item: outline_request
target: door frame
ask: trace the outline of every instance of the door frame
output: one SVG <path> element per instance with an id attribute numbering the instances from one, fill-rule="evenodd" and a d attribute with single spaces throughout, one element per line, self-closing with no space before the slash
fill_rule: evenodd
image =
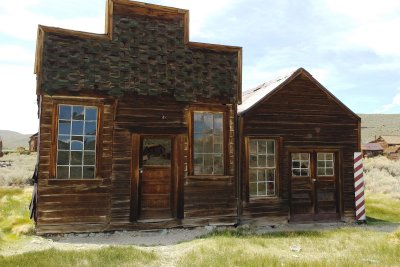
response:
<path id="1" fill-rule="evenodd" d="M 288 185 L 289 207 L 289 221 L 301 221 L 301 214 L 297 219 L 293 217 L 292 210 L 292 167 L 291 160 L 292 162 L 291 153 L 310 153 L 310 171 L 312 175 L 316 175 L 316 162 L 313 155 L 319 152 L 326 153 L 335 153 L 335 162 L 336 190 L 336 197 L 337 219 L 341 219 L 343 216 L 344 205 L 343 198 L 343 155 L 341 147 L 319 146 L 315 146 L 313 147 L 287 147 L 288 179 Z M 316 188 L 313 184 L 313 212 L 312 216 L 314 221 L 323 220 L 316 212 Z"/>
<path id="2" fill-rule="evenodd" d="M 184 134 L 145 134 L 133 133 L 131 141 L 132 145 L 131 164 L 131 187 L 130 210 L 130 222 L 136 222 L 140 219 L 141 183 L 140 167 L 142 163 L 142 161 L 140 157 L 142 149 L 142 140 L 145 138 L 167 138 L 171 140 L 171 210 L 173 219 L 179 219 L 183 218 L 183 175 L 184 171 L 183 160 Z M 166 219 L 160 219 L 161 221 Z"/>

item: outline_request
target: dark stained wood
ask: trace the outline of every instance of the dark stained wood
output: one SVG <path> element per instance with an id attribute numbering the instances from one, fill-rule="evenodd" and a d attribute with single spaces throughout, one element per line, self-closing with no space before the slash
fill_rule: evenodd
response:
<path id="1" fill-rule="evenodd" d="M 359 123 L 359 118 L 346 108 L 334 97 L 307 75 L 300 74 L 244 114 L 240 119 L 243 124 L 241 133 L 244 137 L 242 137 L 241 146 L 242 155 L 248 155 L 245 137 L 254 136 L 280 138 L 281 142 L 279 161 L 279 195 L 277 199 L 262 199 L 258 200 L 249 198 L 247 187 L 248 183 L 246 176 L 246 161 L 242 159 L 242 209 L 241 220 L 253 222 L 253 214 L 260 214 L 260 220 L 264 217 L 264 223 L 275 221 L 288 220 L 293 212 L 300 209 L 307 210 L 313 213 L 313 219 L 329 220 L 344 219 L 354 220 L 353 152 L 359 151 L 359 140 L 360 136 Z M 314 188 L 310 183 L 309 179 L 299 178 L 291 182 L 291 172 L 290 151 L 297 151 L 305 149 L 316 151 L 334 151 L 337 159 L 335 182 L 321 179 L 318 183 L 322 186 Z M 335 189 L 335 201 L 311 200 L 315 194 L 313 190 L 320 191 L 327 190 L 331 192 Z M 315 211 L 326 211 L 324 216 L 319 216 Z M 299 216 L 299 220 L 310 218 Z M 331 212 L 334 208 L 337 212 Z"/>

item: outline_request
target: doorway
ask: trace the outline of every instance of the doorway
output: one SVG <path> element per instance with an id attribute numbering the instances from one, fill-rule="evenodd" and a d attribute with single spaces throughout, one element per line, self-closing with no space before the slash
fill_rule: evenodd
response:
<path id="1" fill-rule="evenodd" d="M 292 151 L 289 153 L 290 157 L 289 163 L 290 169 L 290 221 L 313 221 L 336 220 L 340 217 L 339 193 L 340 183 L 339 152 L 336 150 L 303 150 L 299 151 Z"/>

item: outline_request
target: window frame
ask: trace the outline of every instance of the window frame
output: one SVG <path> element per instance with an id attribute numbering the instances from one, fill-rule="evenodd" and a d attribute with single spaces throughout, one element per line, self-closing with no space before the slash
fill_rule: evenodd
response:
<path id="1" fill-rule="evenodd" d="M 244 164 L 244 168 L 243 172 L 245 180 L 244 183 L 245 183 L 244 187 L 246 191 L 245 196 L 247 202 L 255 201 L 259 200 L 276 199 L 280 197 L 280 179 L 281 181 L 280 172 L 281 154 L 282 146 L 281 148 L 282 142 L 282 137 L 271 136 L 257 135 L 248 135 L 250 136 L 245 136 L 244 141 L 244 146 L 245 154 L 244 152 L 245 159 L 243 160 Z M 271 196 L 266 195 L 258 196 L 251 196 L 250 193 L 250 140 L 269 140 L 275 142 L 275 194 Z"/>
<path id="2" fill-rule="evenodd" d="M 102 99 L 94 99 L 96 98 L 85 100 L 71 99 L 65 98 L 67 99 L 54 99 L 53 102 L 52 132 L 51 147 L 50 160 L 51 164 L 50 169 L 50 180 L 61 181 L 89 181 L 102 180 L 103 178 L 99 177 L 102 170 L 101 163 L 101 159 L 102 143 L 101 141 L 102 135 L 101 131 L 103 123 L 103 117 L 104 105 Z M 77 106 L 96 107 L 97 109 L 96 141 L 95 152 L 95 169 L 94 178 L 57 178 L 57 157 L 58 147 L 57 145 L 58 141 L 59 119 L 59 105 Z"/>
<path id="3" fill-rule="evenodd" d="M 228 172 L 229 168 L 228 163 L 229 165 L 229 159 L 228 161 L 229 156 L 228 149 L 229 132 L 228 109 L 227 107 L 206 106 L 195 106 L 189 108 L 189 115 L 188 117 L 189 121 L 188 126 L 189 124 L 189 131 L 188 148 L 189 150 L 188 167 L 187 169 L 190 176 L 225 176 Z M 223 118 L 222 121 L 223 125 L 222 126 L 222 140 L 223 172 L 222 174 L 195 174 L 194 171 L 194 112 L 213 113 L 222 113 Z"/>
<path id="4" fill-rule="evenodd" d="M 319 177 L 334 177 L 335 175 L 335 163 L 336 165 L 335 158 L 335 153 L 333 152 L 322 152 L 318 151 L 317 153 L 316 151 L 316 176 Z M 319 161 L 318 156 L 320 154 L 324 154 L 324 159 L 320 161 L 324 162 L 325 167 L 321 167 L 324 169 L 325 173 L 324 175 L 319 175 L 318 173 L 318 169 L 322 168 L 317 166 Z M 326 172 L 328 168 L 333 170 L 331 175 L 327 175 Z M 327 160 L 326 157 L 327 154 L 331 154 L 332 156 L 332 160 Z M 327 167 L 326 164 L 328 162 L 332 162 L 332 166 L 331 167 Z"/>
<path id="5" fill-rule="evenodd" d="M 305 177 L 311 177 L 313 167 L 310 165 L 312 165 L 313 157 L 313 152 L 292 152 L 291 154 L 290 161 L 291 173 L 291 177 L 295 177 L 293 178 L 300 177 L 298 178 Z M 301 155 L 300 158 L 298 161 L 300 162 L 300 167 L 296 168 L 293 168 L 293 162 L 294 162 L 293 158 L 293 154 L 307 154 L 308 156 L 308 160 L 307 158 L 308 163 L 308 167 L 306 168 L 302 168 L 301 166 L 301 162 L 306 160 L 301 159 Z M 300 175 L 294 175 L 293 170 L 296 169 L 300 171 Z M 302 175 L 301 172 L 303 170 L 307 170 L 308 174 L 306 175 Z"/>

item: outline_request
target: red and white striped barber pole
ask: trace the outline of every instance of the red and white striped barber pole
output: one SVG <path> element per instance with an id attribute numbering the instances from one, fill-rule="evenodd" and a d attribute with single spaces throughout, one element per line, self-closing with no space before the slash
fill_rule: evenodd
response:
<path id="1" fill-rule="evenodd" d="M 354 175 L 355 197 L 356 219 L 356 221 L 361 222 L 366 222 L 365 201 L 364 191 L 365 187 L 363 173 L 363 166 L 362 159 L 363 161 L 363 156 L 361 152 L 355 152 L 354 155 Z"/>

